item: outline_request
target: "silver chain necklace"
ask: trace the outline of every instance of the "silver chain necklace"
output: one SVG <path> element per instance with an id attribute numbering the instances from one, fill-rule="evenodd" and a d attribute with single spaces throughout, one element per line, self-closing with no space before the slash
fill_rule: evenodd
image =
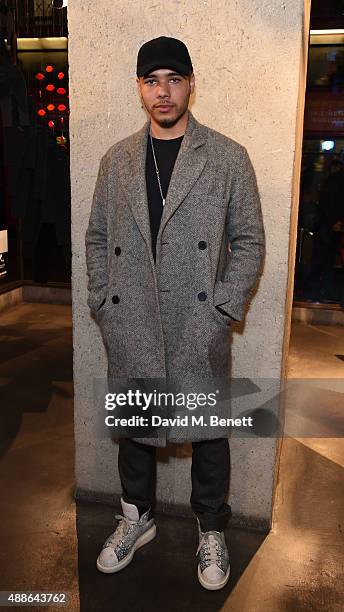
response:
<path id="1" fill-rule="evenodd" d="M 156 159 L 153 143 L 151 132 L 150 133 L 150 139 L 154 162 L 157 178 L 159 188 L 162 200 L 163 208 L 165 204 L 165 199 L 163 195 L 161 183 L 159 173 L 159 171 Z"/>

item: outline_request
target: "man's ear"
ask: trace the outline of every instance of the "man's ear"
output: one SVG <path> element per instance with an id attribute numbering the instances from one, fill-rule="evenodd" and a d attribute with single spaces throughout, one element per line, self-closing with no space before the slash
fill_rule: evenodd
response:
<path id="1" fill-rule="evenodd" d="M 144 108 L 144 105 L 141 92 L 140 84 L 140 80 L 137 76 L 136 81 L 138 94 L 141 106 L 141 108 Z"/>
<path id="2" fill-rule="evenodd" d="M 137 76 L 136 81 L 137 90 L 141 103 L 142 103 L 141 89 L 140 86 L 140 80 Z"/>
<path id="3" fill-rule="evenodd" d="M 193 93 L 195 86 L 195 77 L 193 73 L 190 76 L 190 92 Z"/>

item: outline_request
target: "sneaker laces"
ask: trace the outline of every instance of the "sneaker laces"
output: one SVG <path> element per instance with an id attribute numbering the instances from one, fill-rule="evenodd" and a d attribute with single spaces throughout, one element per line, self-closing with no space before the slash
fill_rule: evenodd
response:
<path id="1" fill-rule="evenodd" d="M 116 546 L 123 538 L 127 534 L 129 529 L 131 525 L 136 524 L 138 521 L 131 520 L 126 517 L 116 513 L 115 518 L 119 521 L 117 526 L 115 532 L 108 537 L 104 545 L 104 548 L 111 546 Z"/>
<path id="2" fill-rule="evenodd" d="M 209 561 L 211 565 L 213 563 L 217 564 L 220 559 L 221 547 L 216 536 L 215 537 L 214 532 L 205 532 L 202 536 L 197 550 L 196 555 L 197 556 L 201 548 L 204 547 L 206 561 Z"/>

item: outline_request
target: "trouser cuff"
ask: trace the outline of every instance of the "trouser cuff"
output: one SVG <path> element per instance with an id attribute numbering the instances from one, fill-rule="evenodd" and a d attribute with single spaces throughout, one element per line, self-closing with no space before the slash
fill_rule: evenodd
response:
<path id="1" fill-rule="evenodd" d="M 199 520 L 200 526 L 201 531 L 203 532 L 215 530 L 220 532 L 224 530 L 227 526 L 232 514 L 229 505 L 225 512 L 221 511 L 221 513 L 197 512 L 194 513 Z"/>

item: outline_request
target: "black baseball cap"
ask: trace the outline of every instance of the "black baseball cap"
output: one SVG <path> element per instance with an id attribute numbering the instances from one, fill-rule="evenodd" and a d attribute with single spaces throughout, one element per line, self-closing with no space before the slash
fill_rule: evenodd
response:
<path id="1" fill-rule="evenodd" d="M 169 37 L 161 36 L 161 37 L 153 39 L 143 44 L 139 50 L 137 60 L 137 76 L 141 77 L 149 73 L 154 69 L 163 68 L 168 68 L 173 69 L 182 75 L 191 75 L 193 71 L 191 59 L 186 45 L 181 41 L 177 39 Z"/>

